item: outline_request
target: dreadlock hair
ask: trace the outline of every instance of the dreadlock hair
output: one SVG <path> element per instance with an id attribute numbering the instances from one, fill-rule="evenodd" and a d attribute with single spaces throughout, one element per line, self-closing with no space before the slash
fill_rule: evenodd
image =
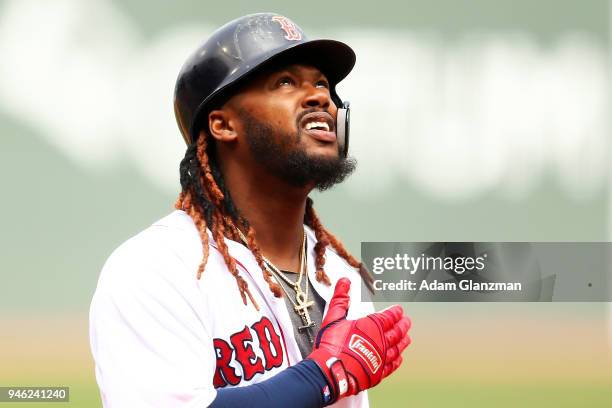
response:
<path id="1" fill-rule="evenodd" d="M 209 240 L 208 229 L 230 272 L 235 278 L 240 294 L 245 305 L 248 298 L 257 310 L 260 308 L 252 295 L 246 281 L 239 275 L 235 259 L 230 256 L 224 238 L 241 241 L 237 230 L 246 231 L 246 245 L 253 254 L 272 293 L 277 297 L 283 297 L 282 288 L 272 278 L 271 272 L 266 268 L 262 254 L 257 244 L 255 231 L 241 214 L 234 204 L 219 167 L 214 149 L 208 146 L 206 133 L 202 132 L 197 141 L 188 146 L 186 153 L 180 164 L 180 181 L 182 189 L 175 204 L 175 208 L 185 211 L 193 220 L 201 238 L 203 257 L 197 271 L 197 279 L 199 280 L 206 266 L 209 254 Z M 317 242 L 314 249 L 316 254 L 316 280 L 327 285 L 332 284 L 324 269 L 326 248 L 330 245 L 351 266 L 358 269 L 365 282 L 369 285 L 374 281 L 361 262 L 356 260 L 336 237 L 324 228 L 313 207 L 313 200 L 308 198 L 303 222 L 314 230 Z"/>

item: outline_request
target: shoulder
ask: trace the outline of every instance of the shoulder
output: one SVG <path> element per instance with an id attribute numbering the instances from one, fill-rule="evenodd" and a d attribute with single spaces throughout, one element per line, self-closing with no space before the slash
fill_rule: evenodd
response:
<path id="1" fill-rule="evenodd" d="M 122 279 L 132 278 L 139 279 L 150 275 L 152 271 L 172 273 L 175 277 L 179 273 L 188 273 L 190 277 L 194 276 L 202 260 L 203 254 L 202 241 L 199 233 L 191 217 L 183 211 L 176 210 L 156 222 L 141 232 L 127 240 L 112 252 L 104 266 L 100 279 L 119 273 Z M 224 268 L 225 263 L 222 256 L 216 248 L 209 230 L 209 253 L 207 265 L 207 269 L 213 269 Z"/>
<path id="2" fill-rule="evenodd" d="M 189 216 L 181 211 L 175 211 L 126 241 L 113 251 L 105 263 L 100 273 L 91 306 L 92 310 L 123 309 L 134 309 L 136 301 L 141 307 L 148 308 L 154 304 L 167 305 L 171 310 L 194 306 L 199 310 L 206 309 L 201 305 L 208 297 L 209 285 L 204 285 L 197 278 L 197 269 L 202 260 L 202 245 L 198 232 Z M 222 261 L 210 255 L 207 266 L 211 269 L 223 266 Z"/>
<path id="3" fill-rule="evenodd" d="M 135 292 L 157 297 L 170 295 L 175 290 L 198 297 L 207 296 L 216 284 L 225 285 L 234 278 L 228 272 L 222 255 L 215 247 L 209 231 L 209 253 L 204 274 L 200 280 L 196 278 L 198 268 L 203 258 L 202 239 L 190 216 L 184 212 L 178 210 L 157 221 L 141 232 L 127 240 L 114 250 L 105 263 L 100 274 L 95 296 L 130 296 Z"/>
<path id="4" fill-rule="evenodd" d="M 153 272 L 166 270 L 179 271 L 185 270 L 189 261 L 190 255 L 197 244 L 197 230 L 192 226 L 190 230 L 187 220 L 178 212 L 173 212 L 123 243 L 113 251 L 105 263 L 100 276 L 100 280 L 120 279 L 124 281 L 139 280 L 151 276 Z"/>
<path id="5" fill-rule="evenodd" d="M 165 327 L 170 327 L 177 322 L 190 322 L 189 326 L 205 325 L 204 318 L 209 308 L 206 298 L 206 288 L 196 279 L 197 261 L 191 259 L 201 259 L 201 243 L 199 257 L 194 249 L 185 249 L 190 246 L 197 247 L 193 240 L 199 240 L 194 226 L 192 232 L 187 225 L 180 225 L 187 220 L 181 220 L 182 215 L 173 213 L 126 241 L 113 251 L 101 270 L 95 291 L 90 304 L 90 323 L 92 327 L 105 327 L 105 325 L 120 325 L 120 321 L 128 327 L 140 327 L 139 331 L 148 332 L 151 328 L 155 328 L 156 324 L 150 323 L 152 319 L 161 322 L 163 316 L 167 316 L 169 320 L 164 323 Z M 146 326 L 138 322 L 149 322 Z M 194 233 L 196 238 L 190 238 Z"/>

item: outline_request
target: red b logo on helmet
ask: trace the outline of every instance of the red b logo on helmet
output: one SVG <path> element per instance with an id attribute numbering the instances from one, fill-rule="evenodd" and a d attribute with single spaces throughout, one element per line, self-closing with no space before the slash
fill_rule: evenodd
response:
<path id="1" fill-rule="evenodd" d="M 301 40 L 302 36 L 300 32 L 296 26 L 292 21 L 285 17 L 281 16 L 273 16 L 272 20 L 277 22 L 280 24 L 281 28 L 286 34 L 284 38 L 288 40 L 297 41 Z"/>

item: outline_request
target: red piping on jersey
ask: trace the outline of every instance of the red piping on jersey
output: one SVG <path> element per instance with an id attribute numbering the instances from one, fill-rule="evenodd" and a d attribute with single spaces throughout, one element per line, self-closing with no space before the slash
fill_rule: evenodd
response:
<path id="1" fill-rule="evenodd" d="M 277 325 L 281 332 L 281 336 L 283 343 L 286 359 L 288 366 L 292 365 L 289 358 L 288 354 L 288 350 L 285 339 L 284 333 L 281 325 L 271 306 L 268 302 L 262 291 L 256 283 L 253 277 L 246 267 L 239 261 L 235 257 L 234 259 L 237 264 L 248 274 L 251 279 L 255 284 L 256 288 L 259 292 L 261 297 L 264 301 L 268 307 L 272 315 L 275 320 Z M 211 246 L 220 253 L 222 252 L 214 244 L 209 242 L 210 247 Z"/>

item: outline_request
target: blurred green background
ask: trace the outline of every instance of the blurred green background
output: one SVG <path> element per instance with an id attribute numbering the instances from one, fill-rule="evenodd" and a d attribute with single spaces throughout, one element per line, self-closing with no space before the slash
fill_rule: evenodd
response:
<path id="1" fill-rule="evenodd" d="M 100 269 L 113 248 L 170 211 L 179 188 L 177 165 L 184 149 L 172 113 L 172 87 L 185 56 L 216 27 L 233 18 L 255 11 L 276 11 L 291 17 L 313 37 L 332 36 L 354 45 L 359 59 L 354 72 L 340 87 L 341 95 L 353 103 L 352 149 L 361 166 L 348 182 L 314 198 L 323 220 L 356 254 L 362 241 L 609 241 L 610 5 L 607 1 L 515 1 L 457 0 L 350 2 L 210 2 L 179 0 L 171 3 L 146 1 L 0 0 L 0 180 L 2 187 L 0 250 L 0 385 L 70 385 L 71 403 L 52 406 L 100 407 L 88 342 L 87 312 Z M 495 304 L 405 304 L 414 324 L 411 345 L 399 372 L 371 392 L 372 407 L 517 407 L 612 407 L 612 321 L 607 303 Z"/>

